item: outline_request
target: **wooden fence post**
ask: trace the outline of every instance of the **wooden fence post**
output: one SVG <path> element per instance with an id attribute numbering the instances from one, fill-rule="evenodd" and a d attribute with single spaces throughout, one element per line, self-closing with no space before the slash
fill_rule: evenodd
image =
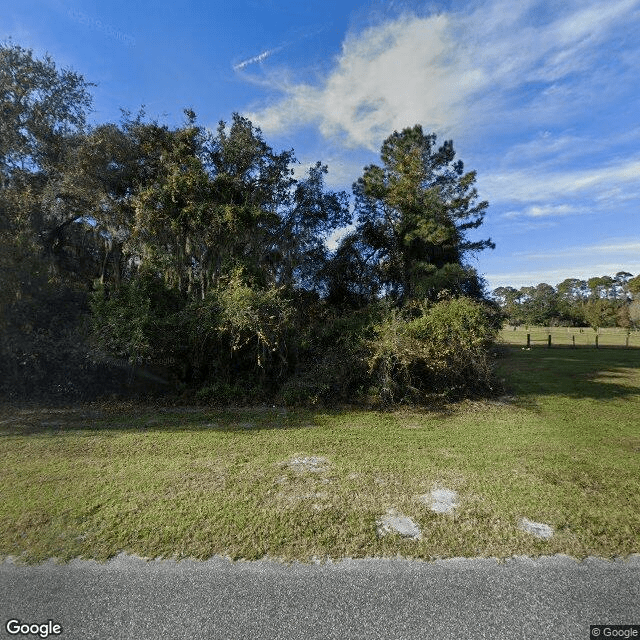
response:
<path id="1" fill-rule="evenodd" d="M 530 348 L 530 333 L 527 333 L 527 348 Z"/>
<path id="2" fill-rule="evenodd" d="M 595 348 L 597 349 L 599 348 L 598 343 L 598 334 L 596 334 L 595 339 Z"/>
<path id="3" fill-rule="evenodd" d="M 575 335 L 572 335 L 572 348 L 575 348 Z"/>
<path id="4" fill-rule="evenodd" d="M 627 332 L 626 339 L 626 348 L 629 348 L 629 334 L 630 336 L 629 332 Z"/>
<path id="5" fill-rule="evenodd" d="M 548 348 L 551 348 L 551 342 L 552 338 L 551 334 L 548 334 Z"/>

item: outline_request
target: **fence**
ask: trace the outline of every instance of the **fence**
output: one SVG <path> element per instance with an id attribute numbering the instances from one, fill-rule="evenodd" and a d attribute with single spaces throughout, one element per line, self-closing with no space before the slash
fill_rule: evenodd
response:
<path id="1" fill-rule="evenodd" d="M 503 342 L 528 348 L 541 345 L 550 348 L 554 346 L 569 347 L 574 348 L 578 347 L 609 348 L 640 348 L 640 332 L 617 328 L 602 328 L 595 330 L 589 327 L 537 327 L 527 326 L 521 327 L 507 326 L 501 331 L 500 336 Z"/>

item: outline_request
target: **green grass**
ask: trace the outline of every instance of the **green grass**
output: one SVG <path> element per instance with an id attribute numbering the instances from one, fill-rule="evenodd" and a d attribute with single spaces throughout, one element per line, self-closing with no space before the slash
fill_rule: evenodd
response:
<path id="1" fill-rule="evenodd" d="M 119 404 L 51 409 L 4 407 L 0 410 L 1 501 L 0 510 L 0 556 L 15 555 L 28 562 L 79 557 L 103 560 L 123 551 L 146 557 L 207 558 L 215 554 L 251 560 L 267 556 L 284 560 L 399 555 L 418 558 L 555 554 L 617 556 L 640 552 L 640 353 L 636 350 L 513 349 L 497 362 L 514 398 L 512 402 L 466 402 L 433 412 L 310 411 L 267 408 L 183 411 Z M 391 507 L 413 519 L 422 529 L 422 541 L 376 536 L 376 520 Z M 460 503 L 454 515 L 436 514 L 416 498 L 439 486 L 458 491 Z M 303 474 L 281 464 L 295 455 L 322 456 L 329 462 L 325 472 Z M 556 533 L 547 541 L 518 530 L 520 517 L 551 525 Z"/>
<path id="2" fill-rule="evenodd" d="M 515 328 L 511 326 L 505 326 L 500 333 L 500 340 L 507 344 L 522 346 L 526 344 L 527 334 L 530 334 L 531 346 L 547 346 L 548 336 L 552 335 L 552 347 L 558 346 L 595 347 L 596 335 L 598 338 L 598 346 L 622 348 L 629 347 L 640 347 L 640 331 L 628 331 L 622 328 L 601 328 L 596 331 L 590 327 L 560 327 L 522 326 Z"/>

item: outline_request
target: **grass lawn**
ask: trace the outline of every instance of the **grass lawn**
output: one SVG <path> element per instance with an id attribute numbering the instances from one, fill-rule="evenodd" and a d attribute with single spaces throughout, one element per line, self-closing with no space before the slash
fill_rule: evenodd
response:
<path id="1" fill-rule="evenodd" d="M 597 335 L 599 348 L 609 347 L 623 348 L 628 347 L 640 347 L 640 331 L 636 330 L 631 331 L 621 328 L 601 328 L 597 331 L 590 327 L 564 327 L 520 326 L 515 328 L 511 326 L 505 326 L 500 333 L 500 339 L 507 344 L 522 346 L 526 344 L 529 333 L 532 346 L 547 346 L 548 336 L 552 336 L 552 347 L 562 346 L 589 347 L 594 348 Z"/>
<path id="2" fill-rule="evenodd" d="M 266 408 L 215 410 L 203 407 L 184 410 L 116 404 L 49 409 L 5 406 L 0 409 L 1 501 L 0 508 L 0 556 L 14 555 L 29 563 L 52 557 L 67 560 L 76 557 L 106 559 L 122 551 L 146 557 L 207 558 L 217 553 L 236 559 L 279 558 L 284 560 L 399 555 L 418 558 L 566 554 L 579 558 L 589 555 L 609 557 L 640 553 L 640 350 L 622 350 L 515 348 L 497 362 L 513 400 L 466 402 L 436 412 L 401 411 L 386 413 L 359 410 L 315 411 Z M 422 531 L 422 540 L 376 535 L 376 521 L 391 508 L 413 519 Z M 438 487 L 458 492 L 458 505 L 453 514 L 436 513 L 418 498 Z M 553 526 L 554 536 L 543 540 L 517 528 L 521 517 Z M 327 461 L 320 471 L 300 471 L 284 464 L 296 456 L 320 456 Z"/>

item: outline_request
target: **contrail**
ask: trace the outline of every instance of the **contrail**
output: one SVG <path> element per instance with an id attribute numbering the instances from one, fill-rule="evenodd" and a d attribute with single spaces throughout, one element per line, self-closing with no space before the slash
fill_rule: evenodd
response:
<path id="1" fill-rule="evenodd" d="M 332 23 L 327 23 L 318 28 L 314 29 L 297 37 L 292 40 L 286 41 L 282 44 L 272 49 L 266 50 L 255 56 L 244 60 L 232 66 L 235 72 L 243 69 L 248 65 L 261 62 L 271 55 L 301 40 L 316 36 L 326 30 Z"/>
<path id="2" fill-rule="evenodd" d="M 240 70 L 251 64 L 261 62 L 269 56 L 283 48 L 284 47 L 278 47 L 273 49 L 267 50 L 255 56 L 242 61 L 232 67 L 236 71 Z"/>

